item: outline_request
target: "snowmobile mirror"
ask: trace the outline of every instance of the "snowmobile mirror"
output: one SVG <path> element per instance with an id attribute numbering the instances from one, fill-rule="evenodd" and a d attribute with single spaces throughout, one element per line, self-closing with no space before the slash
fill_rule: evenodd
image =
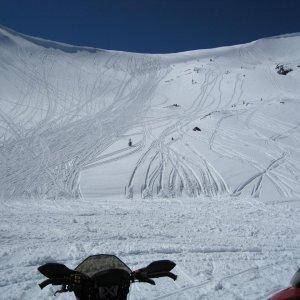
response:
<path id="1" fill-rule="evenodd" d="M 55 278 L 69 276 L 74 273 L 77 273 L 64 265 L 63 264 L 55 263 L 48 263 L 38 267 L 38 271 L 45 276 L 50 279 Z"/>

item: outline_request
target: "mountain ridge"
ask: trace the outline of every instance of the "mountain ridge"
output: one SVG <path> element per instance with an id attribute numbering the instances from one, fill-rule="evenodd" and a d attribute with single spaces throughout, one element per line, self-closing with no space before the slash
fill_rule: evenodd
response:
<path id="1" fill-rule="evenodd" d="M 300 37 L 300 32 L 282 34 L 258 39 L 245 43 L 241 44 L 226 46 L 226 45 L 218 47 L 212 48 L 197 49 L 171 53 L 149 53 L 129 52 L 120 50 L 106 49 L 95 47 L 89 47 L 85 46 L 68 44 L 68 43 L 52 41 L 53 40 L 38 37 L 34 37 L 26 34 L 21 33 L 0 24 L 0 30 L 5 31 L 8 33 L 21 37 L 37 45 L 57 49 L 61 49 L 59 50 L 65 49 L 67 52 L 74 48 L 74 51 L 86 51 L 94 53 L 95 52 L 99 52 L 106 51 L 110 52 L 134 54 L 141 55 L 145 55 L 154 56 L 158 55 L 165 56 L 175 54 L 189 54 L 193 52 L 197 52 L 210 50 L 214 50 L 228 48 L 234 48 L 242 46 L 246 46 L 254 43 L 268 39 L 290 38 L 295 37 Z"/>

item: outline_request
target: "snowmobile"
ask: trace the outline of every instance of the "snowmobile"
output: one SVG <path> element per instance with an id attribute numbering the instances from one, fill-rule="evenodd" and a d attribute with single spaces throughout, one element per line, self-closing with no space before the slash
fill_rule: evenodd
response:
<path id="1" fill-rule="evenodd" d="M 130 285 L 135 282 L 143 282 L 155 285 L 153 278 L 166 277 L 176 280 L 177 276 L 170 271 L 174 268 L 176 264 L 169 260 L 161 260 L 152 262 L 146 267 L 133 271 L 123 262 L 119 258 L 114 255 L 104 254 L 90 256 L 83 261 L 73 270 L 62 264 L 56 263 L 47 263 L 37 268 L 47 279 L 38 285 L 42 289 L 50 284 L 62 286 L 60 290 L 56 291 L 54 295 L 66 292 L 73 292 L 78 300 L 111 300 L 109 299 L 122 300 L 127 299 Z"/>
<path id="2" fill-rule="evenodd" d="M 294 275 L 291 281 L 291 286 L 285 289 L 278 292 L 270 297 L 269 300 L 299 300 L 300 298 L 300 269 L 298 269 L 298 270 Z"/>

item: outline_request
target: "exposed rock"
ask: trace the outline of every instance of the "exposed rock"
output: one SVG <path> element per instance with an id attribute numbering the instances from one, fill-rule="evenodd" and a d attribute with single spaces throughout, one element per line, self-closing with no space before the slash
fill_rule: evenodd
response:
<path id="1" fill-rule="evenodd" d="M 279 64 L 276 67 L 277 73 L 281 75 L 286 75 L 290 72 L 294 70 L 293 69 L 285 65 Z"/>

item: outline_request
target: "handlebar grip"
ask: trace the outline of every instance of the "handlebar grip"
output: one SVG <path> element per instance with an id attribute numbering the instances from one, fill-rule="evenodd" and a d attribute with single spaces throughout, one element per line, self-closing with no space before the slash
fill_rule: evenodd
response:
<path id="1" fill-rule="evenodd" d="M 42 289 L 48 285 L 51 284 L 51 280 L 49 279 L 46 280 L 39 284 L 39 287 Z"/>
<path id="2" fill-rule="evenodd" d="M 177 275 L 171 272 L 167 272 L 169 273 L 165 276 L 169 277 L 175 281 L 177 279 Z"/>
<path id="3" fill-rule="evenodd" d="M 71 279 L 65 278 L 50 278 L 52 279 L 48 279 L 39 284 L 40 288 L 42 289 L 48 285 L 50 284 L 55 285 L 67 285 L 72 283 L 74 283 L 69 280 Z"/>
<path id="4" fill-rule="evenodd" d="M 151 284 L 151 285 L 155 285 L 155 284 L 154 280 L 150 279 L 147 275 L 146 277 L 145 274 L 139 273 L 135 273 L 134 277 L 140 282 L 145 282 Z"/>
<path id="5" fill-rule="evenodd" d="M 177 278 L 177 275 L 173 274 L 175 273 L 169 272 L 157 272 L 153 273 L 147 274 L 147 277 L 152 278 L 167 277 L 168 277 L 174 280 L 174 282 Z"/>

